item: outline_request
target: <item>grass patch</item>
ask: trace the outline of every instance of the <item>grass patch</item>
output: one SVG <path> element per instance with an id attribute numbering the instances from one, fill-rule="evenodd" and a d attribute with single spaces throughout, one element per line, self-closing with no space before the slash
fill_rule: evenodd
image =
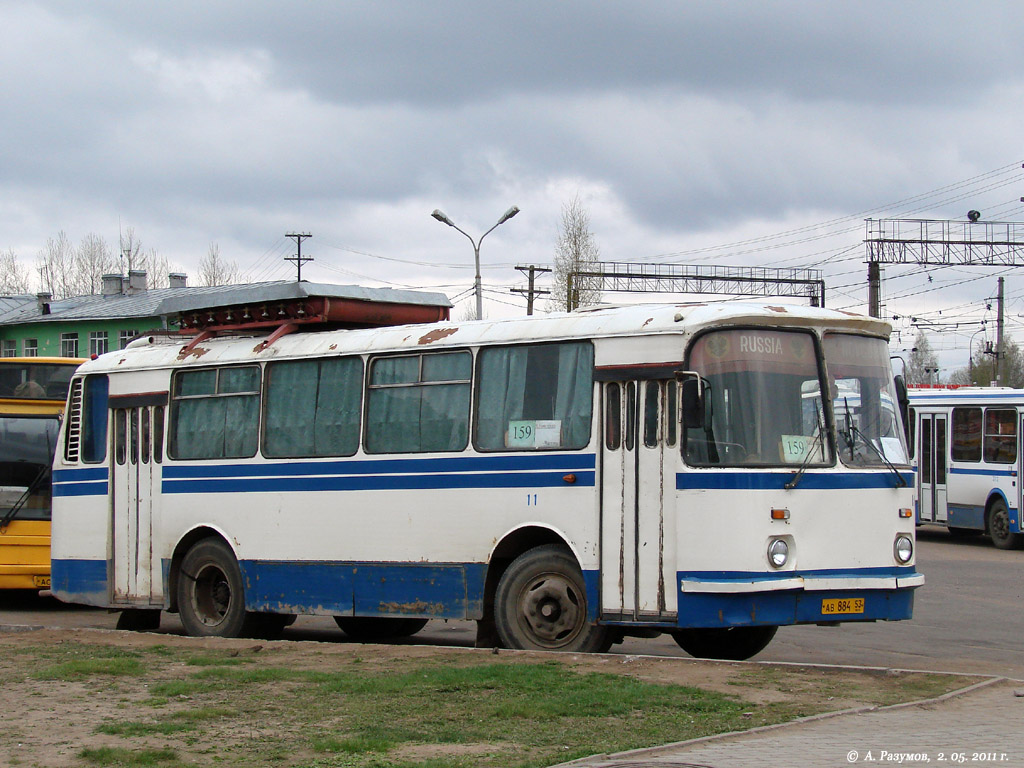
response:
<path id="1" fill-rule="evenodd" d="M 260 768 L 537 768 L 598 753 L 608 753 L 763 725 L 837 708 L 838 699 L 877 704 L 932 696 L 966 684 L 963 678 L 745 665 L 706 667 L 664 659 L 625 664 L 611 657 L 496 655 L 439 649 L 427 652 L 400 647 L 315 649 L 304 643 L 285 644 L 239 658 L 246 648 L 225 643 L 201 645 L 186 638 L 169 638 L 160 645 L 139 651 L 100 643 L 61 642 L 32 653 L 0 654 L 0 677 L 13 677 L 11 696 L 24 704 L 23 716 L 36 709 L 46 717 L 46 702 L 63 695 L 61 684 L 72 679 L 85 685 L 84 693 L 66 699 L 62 719 L 94 735 L 78 756 L 88 766 L 216 766 Z M 28 751 L 11 756 L 27 764 L 47 762 Z M 696 682 L 692 685 L 669 683 L 666 679 Z M 11 744 L 0 739 L 0 753 Z"/>
<path id="2" fill-rule="evenodd" d="M 87 748 L 79 752 L 79 756 L 93 765 L 115 768 L 134 768 L 138 766 L 157 766 L 178 760 L 178 755 L 174 750 L 165 748 L 161 749 L 153 749 L 131 750 L 120 748 L 101 747 L 96 749 Z"/>

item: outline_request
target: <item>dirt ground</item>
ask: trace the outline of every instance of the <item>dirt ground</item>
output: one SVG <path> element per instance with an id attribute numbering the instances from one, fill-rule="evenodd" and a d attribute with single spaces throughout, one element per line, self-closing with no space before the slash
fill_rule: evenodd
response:
<path id="1" fill-rule="evenodd" d="M 83 760 L 83 750 L 126 747 L 125 737 L 97 730 L 102 724 L 131 718 L 134 709 L 151 718 L 154 712 L 144 706 L 151 695 L 149 688 L 161 682 L 186 679 L 194 670 L 183 661 L 150 665 L 145 674 L 118 678 L 118 682 L 98 687 L 94 679 L 67 674 L 48 679 L 32 673 L 49 654 L 72 648 L 84 658 L 91 648 L 140 651 L 142 659 L 155 658 L 157 651 L 248 657 L 247 669 L 325 670 L 359 661 L 367 671 L 413 665 L 419 660 L 456 665 L 494 662 L 515 664 L 557 661 L 580 673 L 595 672 L 611 673 L 663 684 L 676 684 L 720 692 L 750 702 L 750 726 L 758 725 L 757 706 L 790 702 L 795 714 L 808 714 L 929 697 L 973 683 L 971 678 L 899 672 L 702 661 L 692 659 L 613 655 L 545 654 L 462 648 L 444 648 L 410 645 L 371 645 L 185 637 L 104 630 L 46 630 L 0 634 L 0 708 L 5 714 L 5 726 L 0 735 L 0 765 L 63 767 L 133 764 Z M 265 707 L 256 707 L 246 719 L 250 733 L 281 741 L 289 738 L 287 721 Z M 490 746 L 469 744 L 444 746 L 424 744 L 398 755 L 404 760 L 425 760 L 439 756 L 456 758 Z M 246 734 L 226 734 L 214 729 L 188 735 L 190 754 L 216 754 L 229 740 Z M 295 681 L 281 680 L 281 697 Z M 179 709 L 191 706 L 184 696 Z M 278 699 L 271 686 L 268 700 Z M 165 742 L 174 744 L 173 734 Z"/>

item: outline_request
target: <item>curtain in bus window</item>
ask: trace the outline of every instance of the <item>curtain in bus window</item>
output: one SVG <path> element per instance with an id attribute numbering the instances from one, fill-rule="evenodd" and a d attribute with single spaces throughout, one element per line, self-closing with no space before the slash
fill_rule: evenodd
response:
<path id="1" fill-rule="evenodd" d="M 565 448 L 576 449 L 585 447 L 589 441 L 592 412 L 593 348 L 588 342 L 548 345 L 534 345 L 487 349 L 480 352 L 480 379 L 477 436 L 477 446 L 482 450 Z"/>
<path id="2" fill-rule="evenodd" d="M 174 435 L 175 457 L 181 459 L 220 458 L 236 458 L 252 456 L 256 450 L 258 418 L 258 398 L 255 394 L 234 396 L 185 399 L 177 402 L 174 421 Z"/>
<path id="3" fill-rule="evenodd" d="M 470 352 L 453 352 L 380 359 L 373 362 L 368 393 L 366 451 L 373 453 L 434 452 L 463 450 L 468 442 L 468 431 L 472 358 Z"/>
<path id="4" fill-rule="evenodd" d="M 271 457 L 352 455 L 357 450 L 362 382 L 362 364 L 358 358 L 334 358 L 330 359 L 276 363 L 269 365 L 266 398 L 266 427 L 264 454 Z"/>

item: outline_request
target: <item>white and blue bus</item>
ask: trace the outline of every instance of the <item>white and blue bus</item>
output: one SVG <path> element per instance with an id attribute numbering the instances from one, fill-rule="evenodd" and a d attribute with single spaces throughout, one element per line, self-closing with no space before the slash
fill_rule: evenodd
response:
<path id="1" fill-rule="evenodd" d="M 684 650 L 696 656 L 741 659 L 763 650 L 781 625 L 909 619 L 922 576 L 915 568 L 912 475 L 903 434 L 886 416 L 899 396 L 889 363 L 886 322 L 823 309 L 724 303 L 606 308 L 539 317 L 280 334 L 179 341 L 146 337 L 79 368 L 54 465 L 53 593 L 61 599 L 158 617 L 160 610 L 177 612 L 189 634 L 230 636 L 276 632 L 298 614 L 332 615 L 345 632 L 360 638 L 412 635 L 431 618 L 478 621 L 478 642 L 527 649 L 602 651 L 627 635 L 670 633 Z"/>
<path id="2" fill-rule="evenodd" d="M 1022 419 L 1024 415 L 1024 389 L 964 387 L 955 389 L 910 389 L 912 449 L 916 467 L 918 496 L 917 517 L 919 524 L 933 524 L 947 527 L 952 536 L 966 536 L 987 533 L 996 547 L 1009 550 L 1024 545 L 1024 528 L 1021 524 L 1021 490 L 1020 479 L 1024 454 L 1021 449 Z"/>

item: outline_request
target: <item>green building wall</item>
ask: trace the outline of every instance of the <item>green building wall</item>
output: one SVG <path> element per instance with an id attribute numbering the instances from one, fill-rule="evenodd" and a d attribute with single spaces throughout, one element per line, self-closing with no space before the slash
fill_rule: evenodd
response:
<path id="1" fill-rule="evenodd" d="M 67 333 L 75 333 L 78 337 L 78 356 L 84 358 L 90 356 L 90 333 L 107 332 L 107 351 L 114 351 L 121 348 L 119 341 L 121 331 L 129 331 L 140 333 L 162 328 L 163 324 L 159 317 L 148 317 L 113 320 L 77 321 L 57 321 L 0 325 L 0 341 L 14 340 L 16 344 L 15 355 L 24 356 L 25 340 L 35 339 L 37 343 L 36 357 L 62 357 L 61 335 Z"/>

